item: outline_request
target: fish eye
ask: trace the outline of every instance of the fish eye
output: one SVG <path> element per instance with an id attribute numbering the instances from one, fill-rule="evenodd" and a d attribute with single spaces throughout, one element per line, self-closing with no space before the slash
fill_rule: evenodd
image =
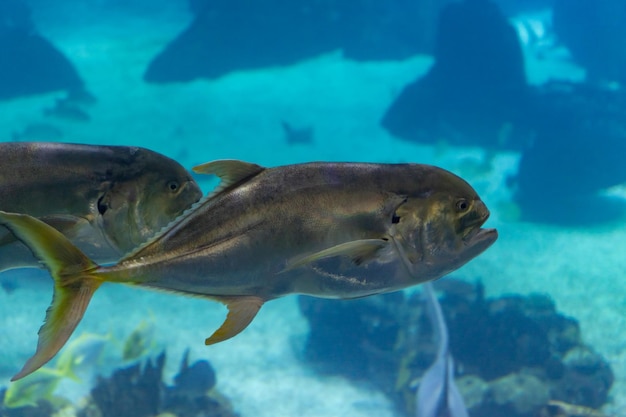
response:
<path id="1" fill-rule="evenodd" d="M 179 188 L 179 183 L 176 181 L 169 181 L 167 185 L 168 189 L 173 192 L 177 191 Z"/>
<path id="2" fill-rule="evenodd" d="M 469 209 L 470 205 L 469 201 L 463 198 L 458 200 L 457 199 L 456 206 L 457 211 L 462 212 L 464 212 Z"/>
<path id="3" fill-rule="evenodd" d="M 97 201 L 97 208 L 100 215 L 104 215 L 108 208 L 107 204 L 104 201 L 104 196 L 101 196 Z"/>

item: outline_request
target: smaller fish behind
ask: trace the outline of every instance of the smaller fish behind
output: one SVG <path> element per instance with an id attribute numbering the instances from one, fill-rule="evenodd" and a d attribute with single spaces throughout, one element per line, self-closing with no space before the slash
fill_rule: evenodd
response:
<path id="1" fill-rule="evenodd" d="M 158 232 L 200 199 L 202 192 L 189 173 L 176 161 L 144 148 L 124 146 L 102 146 L 47 142 L 1 142 L 0 147 L 0 209 L 32 215 L 57 229 L 81 249 L 101 262 L 114 261 Z M 5 228 L 0 225 L 0 271 L 23 266 L 34 267 L 41 266 L 29 250 L 23 245 Z"/>

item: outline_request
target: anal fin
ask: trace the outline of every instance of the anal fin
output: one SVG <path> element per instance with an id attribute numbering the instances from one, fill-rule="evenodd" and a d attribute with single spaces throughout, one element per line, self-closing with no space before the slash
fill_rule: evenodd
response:
<path id="1" fill-rule="evenodd" d="M 265 300 L 257 296 L 229 296 L 224 297 L 211 297 L 227 305 L 229 312 L 225 321 L 210 337 L 205 340 L 205 345 L 215 344 L 226 340 L 235 336 L 245 329 L 251 322 L 259 311 Z"/>

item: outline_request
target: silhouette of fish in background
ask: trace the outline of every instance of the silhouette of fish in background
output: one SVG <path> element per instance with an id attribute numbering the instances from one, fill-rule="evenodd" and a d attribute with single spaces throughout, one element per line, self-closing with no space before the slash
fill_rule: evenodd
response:
<path id="1" fill-rule="evenodd" d="M 438 0 L 426 2 L 409 2 L 402 0 L 373 1 L 369 0 L 330 1 L 242 0 L 192 0 L 189 5 L 194 15 L 193 23 L 155 56 L 146 69 L 144 80 L 151 83 L 183 82 L 201 78 L 216 78 L 233 71 L 294 64 L 298 61 L 332 51 L 341 49 L 346 57 L 359 60 L 388 59 L 402 59 L 431 49 L 433 27 L 432 22 L 442 5 L 451 0 Z"/>
<path id="2" fill-rule="evenodd" d="M 202 193 L 187 171 L 175 161 L 150 150 L 138 147 L 85 145 L 54 143 L 0 142 L 0 209 L 29 214 L 39 218 L 59 230 L 81 249 L 103 262 L 115 261 L 122 255 L 146 240 L 200 199 Z M 0 271 L 21 266 L 41 266 L 30 251 L 5 228 L 0 225 Z"/>
<path id="3" fill-rule="evenodd" d="M 69 95 L 83 95 L 85 91 L 85 84 L 75 68 L 68 58 L 38 32 L 31 18 L 31 13 L 27 4 L 21 0 L 1 0 L 0 5 L 0 100 L 7 100 L 19 97 L 59 91 L 67 91 Z"/>
<path id="4" fill-rule="evenodd" d="M 314 130 L 311 126 L 296 128 L 283 120 L 281 123 L 283 130 L 286 143 L 290 145 L 301 144 L 310 144 L 314 143 Z"/>
<path id="5" fill-rule="evenodd" d="M 438 347 L 435 361 L 427 370 L 422 377 L 417 391 L 416 412 L 416 417 L 469 417 L 468 412 L 454 379 L 454 366 L 452 357 L 449 350 L 448 330 L 445 321 L 439 302 L 435 294 L 432 281 L 423 284 L 422 289 L 426 306 L 426 310 L 433 330 L 433 336 L 437 341 Z"/>

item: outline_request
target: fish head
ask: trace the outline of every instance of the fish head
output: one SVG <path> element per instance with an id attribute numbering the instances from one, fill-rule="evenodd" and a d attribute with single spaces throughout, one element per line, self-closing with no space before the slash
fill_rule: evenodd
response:
<path id="1" fill-rule="evenodd" d="M 473 188 L 461 178 L 449 172 L 442 170 L 441 175 L 428 193 L 413 197 L 409 196 L 396 210 L 394 215 L 392 236 L 400 256 L 412 276 L 421 282 L 438 278 L 460 267 L 483 252 L 496 241 L 498 235 L 495 229 L 481 228 L 491 213 Z"/>
<path id="2" fill-rule="evenodd" d="M 128 175 L 115 182 L 97 202 L 103 231 L 111 245 L 123 252 L 128 252 L 152 237 L 188 209 L 202 197 L 202 192 L 198 185 L 188 172 L 176 162 L 159 154 L 149 151 L 146 162 L 137 162 L 133 175 Z"/>

